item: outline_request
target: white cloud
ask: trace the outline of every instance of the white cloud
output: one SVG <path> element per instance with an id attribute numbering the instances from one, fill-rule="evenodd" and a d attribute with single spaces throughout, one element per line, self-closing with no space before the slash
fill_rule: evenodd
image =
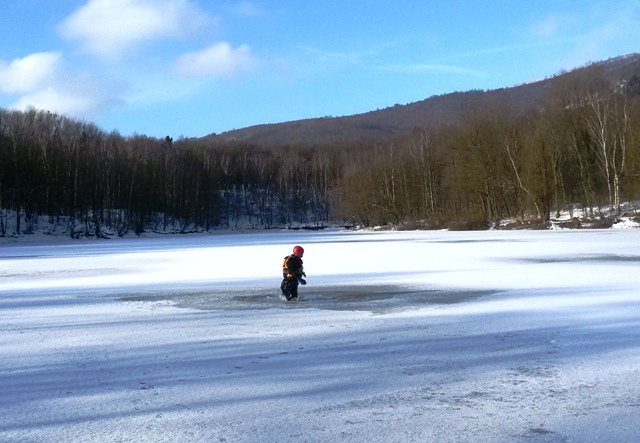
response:
<path id="1" fill-rule="evenodd" d="M 247 45 L 243 45 L 235 49 L 227 42 L 220 42 L 201 50 L 184 54 L 177 60 L 174 66 L 176 71 L 182 75 L 190 77 L 228 77 L 250 69 L 257 64 L 257 60 L 253 55 L 250 49 Z"/>
<path id="2" fill-rule="evenodd" d="M 94 78 L 86 78 L 81 75 L 73 78 L 69 78 L 67 82 L 58 80 L 49 86 L 32 90 L 18 97 L 9 107 L 13 109 L 24 110 L 32 107 L 37 109 L 46 110 L 71 117 L 83 119 L 93 119 L 122 100 L 117 98 L 117 94 L 111 94 L 109 90 L 103 86 L 102 82 L 98 81 Z"/>
<path id="3" fill-rule="evenodd" d="M 12 97 L 13 102 L 9 104 L 8 108 L 23 110 L 31 107 L 76 117 L 84 118 L 95 116 L 102 110 L 112 105 L 118 100 L 110 96 L 116 86 L 106 87 L 103 81 L 94 75 L 86 75 L 76 72 L 71 72 L 64 69 L 62 53 L 56 52 L 44 52 L 29 55 L 6 63 L 0 60 L 0 94 Z"/>
<path id="4" fill-rule="evenodd" d="M 59 30 L 62 36 L 68 40 L 79 41 L 86 51 L 110 59 L 116 59 L 133 46 L 162 38 L 183 36 L 211 21 L 207 15 L 187 0 L 89 0 L 86 4 L 77 10 L 60 25 Z"/>
<path id="5" fill-rule="evenodd" d="M 0 92 L 8 94 L 25 93 L 45 86 L 56 76 L 60 66 L 61 54 L 58 52 L 42 52 L 29 55 L 23 58 L 15 59 L 9 63 L 3 63 L 0 59 Z"/>
<path id="6" fill-rule="evenodd" d="M 95 104 L 91 98 L 87 96 L 63 90 L 59 88 L 52 87 L 47 89 L 38 90 L 20 97 L 17 101 L 12 104 L 11 108 L 23 110 L 32 107 L 38 109 L 47 110 L 61 114 L 72 116 L 84 115 L 95 110 Z"/>

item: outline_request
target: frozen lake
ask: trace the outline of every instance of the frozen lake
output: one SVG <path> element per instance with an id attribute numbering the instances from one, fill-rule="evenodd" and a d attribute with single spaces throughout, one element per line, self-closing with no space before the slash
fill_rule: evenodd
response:
<path id="1" fill-rule="evenodd" d="M 593 441 L 640 441 L 640 229 L 587 231 L 451 232 L 277 232 L 180 236 L 46 244 L 3 244 L 0 250 L 0 405 L 0 441 L 140 441 L 315 442 L 338 441 L 490 441 L 494 442 Z M 280 265 L 295 243 L 304 246 L 308 286 L 300 286 L 301 302 L 288 304 L 279 298 Z"/>

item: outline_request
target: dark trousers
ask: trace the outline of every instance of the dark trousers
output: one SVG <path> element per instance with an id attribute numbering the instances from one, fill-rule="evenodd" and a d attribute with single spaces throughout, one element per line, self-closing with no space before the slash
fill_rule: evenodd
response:
<path id="1" fill-rule="evenodd" d="M 295 278 L 288 278 L 284 277 L 281 284 L 281 288 L 282 294 L 287 298 L 285 299 L 290 300 L 293 298 L 297 298 L 298 294 L 298 287 L 299 281 Z"/>

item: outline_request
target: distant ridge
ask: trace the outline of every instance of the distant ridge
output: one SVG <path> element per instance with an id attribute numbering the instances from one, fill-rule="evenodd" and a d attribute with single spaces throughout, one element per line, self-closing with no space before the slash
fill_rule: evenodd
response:
<path id="1" fill-rule="evenodd" d="M 318 144 L 365 139 L 387 139 L 405 134 L 416 128 L 435 127 L 445 124 L 454 124 L 470 112 L 498 106 L 511 115 L 521 115 L 541 104 L 546 99 L 549 85 L 561 77 L 572 75 L 596 66 L 600 67 L 607 80 L 615 82 L 630 78 L 634 75 L 640 76 L 640 54 L 636 53 L 609 59 L 538 81 L 489 91 L 474 90 L 465 92 L 456 92 L 431 97 L 424 100 L 404 105 L 397 105 L 387 108 L 349 116 L 316 118 L 271 124 L 263 124 L 202 137 L 207 141 L 226 142 L 234 141 L 257 145 Z"/>

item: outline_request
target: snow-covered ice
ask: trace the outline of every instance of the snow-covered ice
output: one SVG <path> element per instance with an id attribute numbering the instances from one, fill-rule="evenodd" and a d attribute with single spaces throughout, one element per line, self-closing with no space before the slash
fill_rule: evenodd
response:
<path id="1" fill-rule="evenodd" d="M 282 232 L 177 236 L 156 238 L 1 245 L 0 253 L 0 442 L 486 442 L 640 442 L 640 229 L 584 231 L 394 232 Z M 309 285 L 300 287 L 301 302 L 287 304 L 278 297 L 281 262 L 295 244 L 303 244 Z"/>

